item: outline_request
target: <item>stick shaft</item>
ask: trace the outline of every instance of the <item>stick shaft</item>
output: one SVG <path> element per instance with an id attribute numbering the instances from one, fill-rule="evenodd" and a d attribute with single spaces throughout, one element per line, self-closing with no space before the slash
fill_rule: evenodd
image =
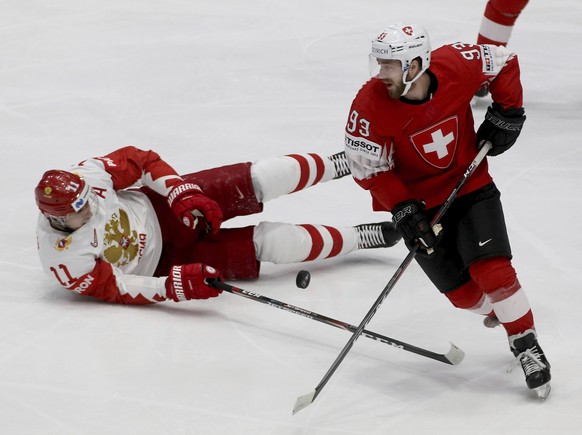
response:
<path id="1" fill-rule="evenodd" d="M 329 317 L 283 302 L 216 280 L 210 283 L 215 287 L 224 291 L 240 296 L 295 314 L 341 329 L 351 332 L 356 331 L 357 327 L 346 322 Z M 361 333 L 366 337 L 412 353 L 417 354 L 444 363 L 454 365 L 459 364 L 462 360 L 463 354 L 461 350 L 455 347 L 454 354 L 451 356 L 444 354 L 433 352 L 387 336 L 369 330 L 365 330 Z"/>
<path id="2" fill-rule="evenodd" d="M 319 394 L 341 363 L 374 315 L 412 261 L 419 247 L 418 242 L 410 251 L 396 271 L 379 296 L 344 347 L 336 359 L 332 364 L 320 382 L 316 387 L 309 403 L 303 403 L 300 408 L 296 406 L 295 411 L 296 412 L 310 404 Z M 479 151 L 474 159 L 465 171 L 463 175 L 445 202 L 441 207 L 433 219 L 432 225 L 437 224 L 448 209 L 467 180 L 473 173 L 484 158 L 491 147 L 491 143 L 486 143 Z"/>

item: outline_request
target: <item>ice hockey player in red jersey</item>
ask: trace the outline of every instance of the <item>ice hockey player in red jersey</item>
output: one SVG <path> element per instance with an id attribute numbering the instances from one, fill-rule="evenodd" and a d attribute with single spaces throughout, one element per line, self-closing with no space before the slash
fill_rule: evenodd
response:
<path id="1" fill-rule="evenodd" d="M 488 156 L 496 156 L 507 150 L 516 142 L 525 120 L 518 57 L 502 46 L 455 43 L 431 51 L 429 37 L 422 25 L 399 24 L 386 27 L 372 43 L 370 58 L 371 79 L 360 89 L 352 104 L 345 129 L 345 151 L 352 174 L 357 183 L 371 193 L 374 211 L 390 211 L 408 247 L 421 244 L 415 259 L 433 283 L 456 307 L 487 316 L 485 326 L 503 325 L 508 335 L 510 347 L 523 369 L 528 387 L 535 390 L 544 399 L 550 392 L 550 366 L 538 342 L 531 308 L 511 262 L 512 256 L 499 193 L 489 173 L 486 159 L 480 164 L 461 190 L 441 221 L 443 232 L 437 237 L 430 225 L 432 218 L 451 192 L 485 140 L 493 144 Z M 470 103 L 475 91 L 485 83 L 489 84 L 493 102 L 476 134 Z"/>
<path id="2" fill-rule="evenodd" d="M 481 23 L 477 40 L 477 44 L 488 44 L 500 46 L 507 46 L 515 23 L 521 12 L 527 4 L 529 0 L 488 0 Z M 476 96 L 483 97 L 489 93 L 487 86 L 483 86 L 476 92 Z"/>
<path id="3" fill-rule="evenodd" d="M 129 304 L 145 304 L 169 300 L 179 301 L 214 297 L 221 293 L 207 282 L 208 278 L 233 279 L 258 277 L 261 262 L 292 263 L 340 256 L 356 250 L 392 246 L 402 237 L 391 222 L 358 225 L 354 227 L 333 227 L 313 224 L 297 225 L 268 222 L 242 228 L 223 228 L 222 223 L 234 217 L 262 212 L 265 201 L 349 174 L 344 152 L 328 157 L 317 154 L 296 154 L 225 166 L 180 176 L 155 152 L 127 146 L 102 157 L 88 159 L 66 170 L 50 170 L 44 174 L 35 190 L 36 201 L 40 211 L 37 228 L 38 249 L 43 269 L 66 289 L 110 302 Z"/>

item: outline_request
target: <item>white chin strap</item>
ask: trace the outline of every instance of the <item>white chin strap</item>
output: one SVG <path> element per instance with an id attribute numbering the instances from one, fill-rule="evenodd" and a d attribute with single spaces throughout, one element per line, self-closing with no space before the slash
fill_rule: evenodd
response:
<path id="1" fill-rule="evenodd" d="M 404 81 L 405 86 L 403 91 L 401 95 L 401 97 L 405 96 L 410 89 L 413 82 L 413 81 L 408 82 Z M 406 76 L 406 72 L 404 75 Z"/>
<path id="2" fill-rule="evenodd" d="M 407 70 L 403 72 L 403 82 L 405 86 L 403 91 L 401 95 L 401 97 L 405 96 L 410 89 L 412 85 L 424 72 L 424 70 L 422 71 L 415 77 L 411 80 L 407 81 L 408 68 Z"/>

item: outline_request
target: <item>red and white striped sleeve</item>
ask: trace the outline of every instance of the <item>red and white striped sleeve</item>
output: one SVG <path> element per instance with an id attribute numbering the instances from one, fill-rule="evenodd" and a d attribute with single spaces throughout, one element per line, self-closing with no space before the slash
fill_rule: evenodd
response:
<path id="1" fill-rule="evenodd" d="M 128 146 L 119 149 L 102 157 L 97 157 L 93 159 L 101 163 L 107 173 L 111 176 L 114 190 L 121 190 L 135 185 L 146 186 L 163 196 L 167 196 L 172 187 L 183 180 L 170 165 L 160 158 L 156 152 L 142 150 L 133 146 Z M 87 161 L 79 163 L 79 166 L 83 166 Z"/>

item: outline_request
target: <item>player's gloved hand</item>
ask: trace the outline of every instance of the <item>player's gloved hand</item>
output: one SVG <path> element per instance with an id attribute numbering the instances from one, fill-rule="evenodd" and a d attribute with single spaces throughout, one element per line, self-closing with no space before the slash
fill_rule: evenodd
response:
<path id="1" fill-rule="evenodd" d="M 493 103 L 486 112 L 485 119 L 477 131 L 477 147 L 480 149 L 487 141 L 491 143 L 492 147 L 487 154 L 490 156 L 496 156 L 508 150 L 516 141 L 521 131 L 523 125 L 526 119 L 524 108 L 517 108 L 503 109 L 498 103 Z"/>
<path id="2" fill-rule="evenodd" d="M 223 281 L 219 272 L 215 269 L 209 266 L 199 263 L 190 264 L 175 266 L 172 267 L 165 283 L 167 298 L 177 302 L 194 299 L 206 299 L 218 296 L 222 291 L 210 285 L 207 280 L 213 278 Z"/>
<path id="3" fill-rule="evenodd" d="M 223 214 L 219 205 L 213 200 L 206 196 L 197 184 L 186 182 L 182 182 L 175 185 L 170 192 L 167 199 L 170 207 L 175 215 L 188 227 L 194 229 L 198 224 L 200 216 L 205 219 L 210 231 L 215 234 L 219 231 L 223 218 Z"/>
<path id="4" fill-rule="evenodd" d="M 407 246 L 410 248 L 418 241 L 423 249 L 428 254 L 432 253 L 433 248 L 435 247 L 439 239 L 433 230 L 425 213 L 425 206 L 423 202 L 416 200 L 408 200 L 396 204 L 392 210 L 393 217 L 393 221 L 397 228 L 402 234 Z"/>

